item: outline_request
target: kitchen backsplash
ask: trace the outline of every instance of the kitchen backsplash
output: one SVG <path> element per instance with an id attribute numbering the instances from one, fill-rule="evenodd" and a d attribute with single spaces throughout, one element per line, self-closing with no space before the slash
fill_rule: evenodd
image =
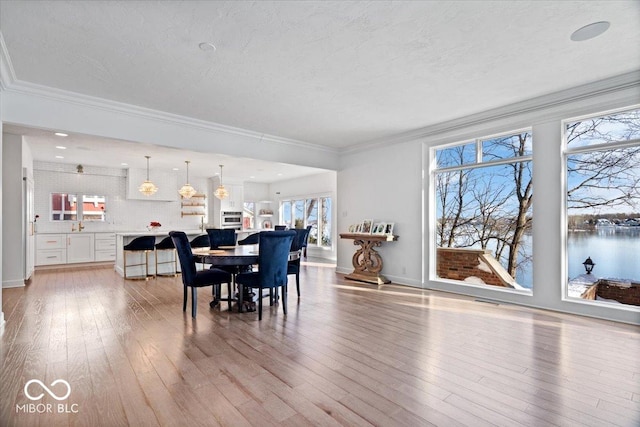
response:
<path id="1" fill-rule="evenodd" d="M 80 174 L 76 173 L 76 165 L 41 162 L 34 162 L 35 214 L 39 216 L 36 227 L 38 233 L 64 233 L 71 232 L 72 221 L 53 222 L 49 220 L 50 204 L 50 193 L 64 193 L 99 195 L 106 195 L 106 222 L 83 222 L 86 232 L 117 231 L 143 231 L 152 220 L 162 223 L 162 230 L 188 230 L 199 229 L 201 222 L 201 216 L 189 216 L 181 217 L 181 205 L 179 201 L 174 202 L 145 200 L 126 200 L 126 169 L 104 168 L 84 166 L 84 173 Z M 207 192 L 208 179 L 190 177 L 191 184 L 201 193 Z"/>

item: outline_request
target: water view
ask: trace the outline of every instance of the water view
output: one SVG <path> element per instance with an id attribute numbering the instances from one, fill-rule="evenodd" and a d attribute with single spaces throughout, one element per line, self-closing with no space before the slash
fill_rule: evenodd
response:
<path id="1" fill-rule="evenodd" d="M 583 263 L 589 256 L 595 264 L 593 273 L 596 277 L 640 280 L 640 226 L 635 229 L 620 229 L 620 227 L 605 227 L 594 231 L 568 232 L 568 238 L 567 253 L 569 254 L 568 267 L 568 277 L 572 278 L 585 273 Z"/>

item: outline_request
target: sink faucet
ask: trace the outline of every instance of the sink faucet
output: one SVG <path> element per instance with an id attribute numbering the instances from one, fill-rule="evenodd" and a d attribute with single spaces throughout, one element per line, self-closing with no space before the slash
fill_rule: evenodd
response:
<path id="1" fill-rule="evenodd" d="M 81 231 L 85 228 L 82 223 L 81 220 L 78 224 L 78 229 L 79 233 Z"/>

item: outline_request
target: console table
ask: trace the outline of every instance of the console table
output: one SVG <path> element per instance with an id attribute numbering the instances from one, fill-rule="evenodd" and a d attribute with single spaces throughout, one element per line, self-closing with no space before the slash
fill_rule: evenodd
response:
<path id="1" fill-rule="evenodd" d="M 382 245 L 382 242 L 391 241 L 396 241 L 399 237 L 395 235 L 377 235 L 353 233 L 341 233 L 340 238 L 353 240 L 355 245 L 360 246 L 353 255 L 352 262 L 354 268 L 353 272 L 345 276 L 345 278 L 379 285 L 392 283 L 382 275 L 380 273 L 383 267 L 383 260 L 380 254 L 374 248 Z"/>

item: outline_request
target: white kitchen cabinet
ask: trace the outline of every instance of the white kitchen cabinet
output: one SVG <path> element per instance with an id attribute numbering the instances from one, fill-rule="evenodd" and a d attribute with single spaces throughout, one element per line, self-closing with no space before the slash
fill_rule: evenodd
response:
<path id="1" fill-rule="evenodd" d="M 237 211 L 241 212 L 243 209 L 244 198 L 243 193 L 243 186 L 235 184 L 228 184 L 230 185 L 225 185 L 225 187 L 229 193 L 229 196 L 223 200 L 220 201 L 221 211 Z"/>
<path id="2" fill-rule="evenodd" d="M 241 183 L 234 183 L 222 182 L 229 194 L 227 198 L 220 200 L 214 196 L 211 196 L 212 204 L 211 203 L 212 209 L 210 212 L 210 218 L 213 219 L 213 223 L 216 228 L 221 227 L 221 212 L 242 212 L 244 207 L 244 185 Z M 219 177 L 212 177 L 212 190 L 215 191 L 220 183 Z"/>
<path id="3" fill-rule="evenodd" d="M 116 242 L 115 233 L 95 233 L 95 262 L 114 261 L 115 263 L 116 255 Z"/>
<path id="4" fill-rule="evenodd" d="M 36 237 L 36 261 L 35 259 L 36 266 L 47 265 L 62 264 L 66 264 L 66 234 L 37 234 Z"/>
<path id="5" fill-rule="evenodd" d="M 84 233 L 80 232 L 75 234 L 67 234 L 67 263 L 71 263 L 94 262 L 95 256 L 95 245 L 94 243 L 95 237 L 94 233 Z"/>

